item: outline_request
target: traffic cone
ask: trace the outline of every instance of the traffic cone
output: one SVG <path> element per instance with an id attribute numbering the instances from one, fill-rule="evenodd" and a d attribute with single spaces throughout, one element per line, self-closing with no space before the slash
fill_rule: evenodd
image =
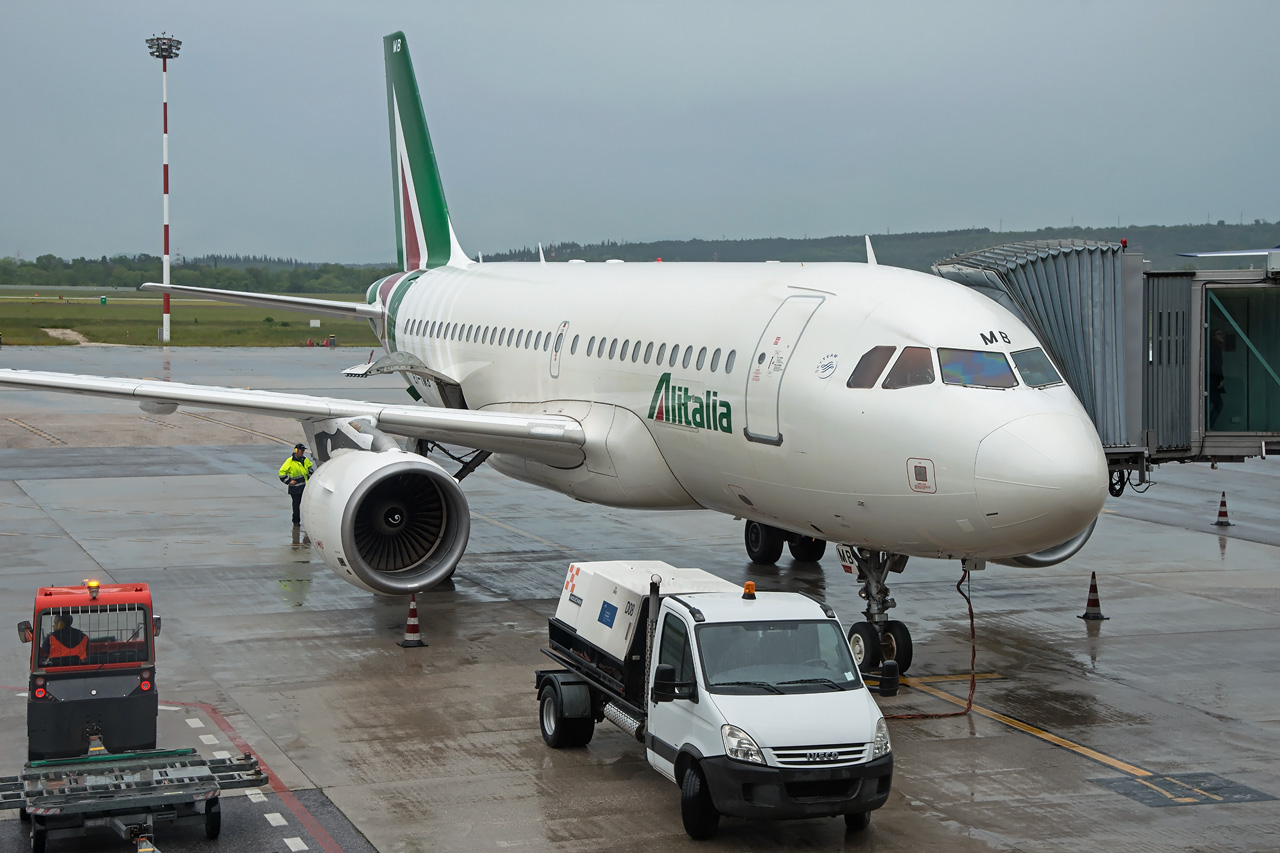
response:
<path id="1" fill-rule="evenodd" d="M 405 628 L 404 638 L 396 644 L 402 647 L 409 648 L 425 647 L 427 645 L 421 638 L 416 601 L 416 595 L 411 593 L 408 618 Z"/>
<path id="2" fill-rule="evenodd" d="M 1232 526 L 1232 522 L 1229 521 L 1225 496 L 1225 490 L 1221 495 L 1220 504 L 1218 512 L 1217 519 L 1214 523 L 1215 526 Z"/>
<path id="3" fill-rule="evenodd" d="M 1091 581 L 1085 613 L 1077 617 L 1085 620 L 1096 621 L 1106 620 L 1110 618 L 1105 616 L 1101 613 L 1099 595 L 1096 580 L 1096 571 L 1091 574 Z"/>

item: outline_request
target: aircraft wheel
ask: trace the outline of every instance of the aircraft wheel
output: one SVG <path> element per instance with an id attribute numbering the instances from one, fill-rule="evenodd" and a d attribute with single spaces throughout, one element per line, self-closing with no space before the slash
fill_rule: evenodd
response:
<path id="1" fill-rule="evenodd" d="M 869 623 L 863 621 L 854 623 L 849 630 L 848 637 L 855 664 L 864 673 L 873 670 L 879 666 L 882 659 L 881 642 L 878 633 Z"/>
<path id="2" fill-rule="evenodd" d="M 913 655 L 913 645 L 909 630 L 905 624 L 896 620 L 890 620 L 886 624 L 881 640 L 882 660 L 887 661 L 892 660 L 898 663 L 899 673 L 905 675 L 912 661 Z"/>
<path id="3" fill-rule="evenodd" d="M 747 553 L 752 562 L 761 565 L 772 565 L 776 564 L 781 555 L 784 543 L 784 537 L 778 529 L 758 522 L 747 521 L 745 527 L 745 544 Z"/>
<path id="4" fill-rule="evenodd" d="M 797 536 L 789 542 L 789 549 L 792 556 L 796 561 L 816 563 L 820 561 L 825 552 L 827 544 L 825 540 L 804 536 Z"/>

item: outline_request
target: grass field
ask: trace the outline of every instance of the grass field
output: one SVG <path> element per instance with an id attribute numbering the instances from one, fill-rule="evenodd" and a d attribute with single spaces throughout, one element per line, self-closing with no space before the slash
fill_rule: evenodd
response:
<path id="1" fill-rule="evenodd" d="M 159 345 L 158 332 L 162 322 L 162 297 L 152 293 L 108 293 L 106 305 L 100 304 L 99 295 L 68 295 L 64 289 L 59 295 L 0 290 L 0 339 L 7 345 L 69 345 L 45 333 L 44 328 L 68 329 L 81 333 L 89 342 L 136 345 Z M 333 334 L 340 346 L 374 346 L 378 343 L 367 321 L 322 317 L 318 328 L 311 327 L 307 314 L 200 300 L 172 298 L 170 346 L 304 346 L 310 337 L 317 343 Z M 362 294 L 325 294 L 321 298 L 349 301 L 363 300 Z"/>

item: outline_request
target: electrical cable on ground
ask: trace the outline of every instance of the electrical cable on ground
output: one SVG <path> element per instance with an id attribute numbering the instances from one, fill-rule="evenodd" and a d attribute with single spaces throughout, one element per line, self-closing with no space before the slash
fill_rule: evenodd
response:
<path id="1" fill-rule="evenodd" d="M 964 570 L 956 586 L 957 592 L 964 598 L 968 610 L 970 641 L 970 679 L 968 696 L 964 708 L 958 711 L 941 713 L 918 713 L 885 715 L 886 720 L 937 719 L 968 715 L 972 707 L 976 686 L 976 635 L 972 602 L 965 589 L 970 579 L 970 574 L 968 570 Z"/>

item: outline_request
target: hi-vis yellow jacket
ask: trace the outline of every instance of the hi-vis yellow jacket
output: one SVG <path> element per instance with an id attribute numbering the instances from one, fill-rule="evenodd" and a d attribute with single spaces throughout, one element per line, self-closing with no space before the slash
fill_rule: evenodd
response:
<path id="1" fill-rule="evenodd" d="M 311 459 L 304 457 L 300 461 L 290 454 L 278 471 L 281 481 L 287 483 L 291 479 L 300 481 L 297 486 L 290 486 L 290 489 L 301 489 L 313 471 L 314 466 Z"/>

